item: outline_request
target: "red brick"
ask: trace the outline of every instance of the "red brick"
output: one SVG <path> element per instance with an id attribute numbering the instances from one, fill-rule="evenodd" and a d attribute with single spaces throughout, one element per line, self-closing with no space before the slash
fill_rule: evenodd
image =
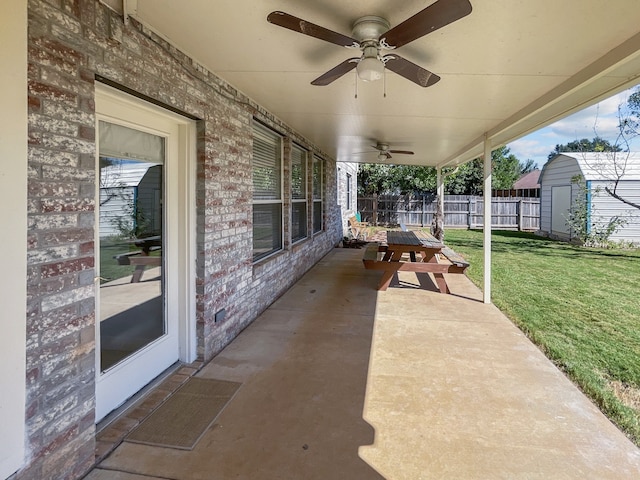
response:
<path id="1" fill-rule="evenodd" d="M 74 243 L 90 241 L 93 245 L 93 230 L 88 228 L 84 229 L 67 229 L 63 231 L 47 232 L 41 234 L 41 241 L 43 246 L 56 245 L 70 243 Z M 82 248 L 80 253 L 88 253 L 86 252 L 82 252 Z"/>
<path id="2" fill-rule="evenodd" d="M 41 103 L 40 99 L 34 96 L 30 95 L 28 97 L 28 108 L 30 112 L 35 112 L 40 111 L 41 107 Z"/>
<path id="3" fill-rule="evenodd" d="M 93 253 L 95 247 L 94 242 L 95 241 L 91 241 L 89 242 L 85 242 L 80 244 L 80 253 L 83 254 Z"/>
<path id="4" fill-rule="evenodd" d="M 94 259 L 90 257 L 89 257 L 65 261 L 47 265 L 41 266 L 41 274 L 42 278 L 46 278 L 69 274 L 92 268 L 94 267 Z"/>
<path id="5" fill-rule="evenodd" d="M 54 38 L 46 37 L 42 37 L 34 39 L 33 43 L 45 49 L 60 58 L 65 60 L 74 65 L 81 64 L 85 61 L 86 57 L 84 53 L 78 51 L 74 48 L 69 46 Z"/>
<path id="6" fill-rule="evenodd" d="M 77 95 L 50 85 L 34 81 L 28 81 L 28 88 L 30 93 L 35 96 L 50 100 L 62 100 L 68 102 L 75 102 L 77 99 Z"/>
<path id="7" fill-rule="evenodd" d="M 88 127 L 84 126 L 80 126 L 78 130 L 78 137 L 86 140 L 95 141 L 95 128 Z"/>
<path id="8" fill-rule="evenodd" d="M 46 66 L 52 68 L 69 75 L 74 75 L 77 70 L 77 66 L 72 62 L 64 58 L 31 44 L 28 49 L 30 61 L 35 65 L 40 66 Z M 30 77 L 34 79 L 38 77 Z"/>
<path id="9" fill-rule="evenodd" d="M 74 17 L 79 18 L 81 13 L 80 3 L 79 0 L 63 0 L 62 4 L 63 6 L 64 11 L 68 12 L 74 16 Z"/>
<path id="10" fill-rule="evenodd" d="M 42 202 L 42 213 L 61 212 L 81 212 L 94 211 L 94 199 L 80 199 L 58 198 L 54 199 L 44 199 Z"/>

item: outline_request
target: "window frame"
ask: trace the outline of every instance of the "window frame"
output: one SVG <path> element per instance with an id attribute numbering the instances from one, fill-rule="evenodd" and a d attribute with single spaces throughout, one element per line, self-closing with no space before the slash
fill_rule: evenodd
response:
<path id="1" fill-rule="evenodd" d="M 290 164 L 290 204 L 289 211 L 291 222 L 290 236 L 292 244 L 296 244 L 309 238 L 309 219 L 308 196 L 308 185 L 309 163 L 309 151 L 294 142 L 291 149 Z M 294 194 L 294 159 L 296 151 L 299 152 L 302 168 L 301 177 L 299 179 L 302 191 L 298 199 Z M 293 228 L 294 216 L 294 205 L 301 206 L 304 213 L 304 222 L 301 228 L 304 228 L 304 234 L 296 236 Z"/>
<path id="2" fill-rule="evenodd" d="M 325 163 L 323 159 L 314 153 L 312 162 L 311 177 L 312 189 L 311 187 L 312 205 L 312 229 L 313 235 L 321 233 L 325 230 L 324 211 L 324 187 Z M 319 210 L 320 225 L 317 229 L 316 220 L 316 215 Z M 316 196 L 316 185 L 319 181 L 318 194 Z M 319 165 L 319 174 L 316 174 L 316 165 Z"/>
<path id="3" fill-rule="evenodd" d="M 351 211 L 352 207 L 352 176 L 350 173 L 346 173 L 346 204 L 347 202 L 346 209 Z"/>
<path id="4" fill-rule="evenodd" d="M 254 264 L 262 261 L 284 250 L 284 165 L 283 158 L 284 136 L 260 122 L 254 119 L 252 130 L 252 163 L 251 167 L 252 181 L 252 235 L 253 239 L 252 244 L 252 260 Z M 268 199 L 256 199 L 255 176 L 255 160 L 256 155 L 255 144 L 258 134 L 275 141 L 277 144 L 274 149 L 277 157 L 272 160 L 279 165 L 274 169 L 277 171 L 279 186 L 276 193 L 278 198 Z M 270 250 L 256 254 L 256 223 L 255 219 L 256 207 L 265 205 L 279 206 L 279 229 L 277 229 L 278 238 L 271 240 L 275 247 Z M 272 233 L 276 233 L 276 229 L 272 225 Z"/>

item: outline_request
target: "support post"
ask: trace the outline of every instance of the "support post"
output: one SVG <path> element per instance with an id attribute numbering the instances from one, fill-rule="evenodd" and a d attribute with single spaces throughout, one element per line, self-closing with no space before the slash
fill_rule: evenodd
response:
<path id="1" fill-rule="evenodd" d="M 437 199 L 439 203 L 440 210 L 442 213 L 443 228 L 444 226 L 444 176 L 442 175 L 442 171 L 441 167 L 437 167 Z"/>
<path id="2" fill-rule="evenodd" d="M 491 153 L 491 143 L 489 138 L 485 134 L 484 147 L 484 181 L 483 190 L 484 200 L 483 229 L 484 239 L 483 243 L 484 263 L 484 277 L 483 300 L 485 304 L 491 303 L 491 239 L 492 217 L 492 200 L 491 196 L 492 190 L 492 176 Z"/>
<path id="3" fill-rule="evenodd" d="M 437 200 L 436 211 L 431 226 L 431 234 L 442 243 L 444 240 L 444 179 L 442 173 L 441 167 L 436 167 L 437 179 Z"/>

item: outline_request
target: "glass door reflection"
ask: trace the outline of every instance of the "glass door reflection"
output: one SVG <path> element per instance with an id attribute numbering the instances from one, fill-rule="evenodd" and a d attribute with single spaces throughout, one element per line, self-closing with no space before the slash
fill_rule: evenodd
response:
<path id="1" fill-rule="evenodd" d="M 99 125 L 100 141 L 99 173 L 100 181 L 99 205 L 100 311 L 100 369 L 102 373 L 127 358 L 166 333 L 163 255 L 163 190 L 164 138 L 118 125 L 100 121 Z"/>

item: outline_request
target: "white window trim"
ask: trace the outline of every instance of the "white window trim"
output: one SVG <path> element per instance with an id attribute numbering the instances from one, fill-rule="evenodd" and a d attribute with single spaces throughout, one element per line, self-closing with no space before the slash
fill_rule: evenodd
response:
<path id="1" fill-rule="evenodd" d="M 311 165 L 311 172 L 312 186 L 311 190 L 312 206 L 312 231 L 314 236 L 323 233 L 325 230 L 325 223 L 323 215 L 324 213 L 324 199 L 325 195 L 324 190 L 325 162 L 322 158 L 314 154 Z M 320 167 L 320 196 L 317 200 L 314 195 L 314 189 L 315 185 L 314 180 L 314 166 L 316 159 L 319 163 Z M 321 226 L 319 230 L 316 231 L 315 226 L 315 216 L 316 202 L 320 203 Z"/>
<path id="2" fill-rule="evenodd" d="M 306 215 L 305 233 L 303 237 L 294 240 L 292 231 L 290 232 L 291 242 L 294 245 L 309 239 L 309 217 L 308 194 L 308 184 L 307 180 L 309 172 L 309 151 L 296 144 L 292 144 L 292 149 L 298 149 L 303 152 L 304 178 L 303 176 L 304 192 L 304 198 L 300 199 L 294 199 L 292 189 L 290 189 L 290 200 L 291 204 L 290 209 L 290 213 L 291 223 L 293 223 L 293 204 L 304 204 Z M 293 180 L 293 163 L 291 160 L 290 177 L 291 184 Z"/>

